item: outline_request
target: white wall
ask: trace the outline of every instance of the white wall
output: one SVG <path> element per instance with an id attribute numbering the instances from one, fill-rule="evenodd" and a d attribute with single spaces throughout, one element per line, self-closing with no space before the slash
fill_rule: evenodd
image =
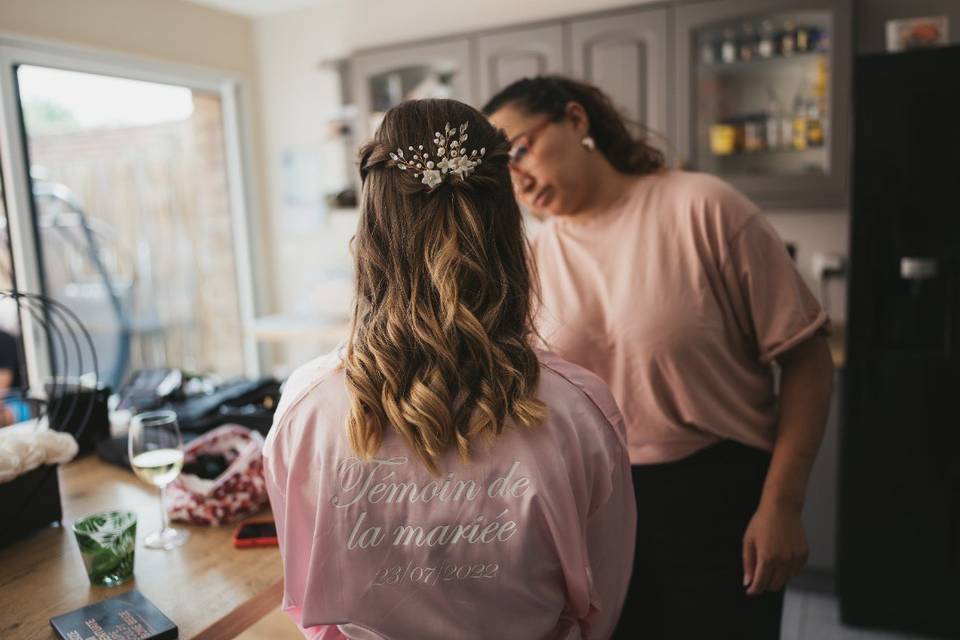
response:
<path id="1" fill-rule="evenodd" d="M 319 68 L 320 61 L 345 56 L 354 50 L 463 32 L 558 18 L 604 9 L 645 4 L 637 0 L 491 0 L 441 3 L 429 0 L 356 0 L 352 2 L 338 0 L 325 6 L 255 20 L 255 33 L 261 89 L 268 206 L 274 218 L 277 285 L 276 300 L 281 311 L 290 311 L 303 302 L 297 299 L 309 284 L 310 272 L 302 267 L 304 254 L 322 243 L 329 231 L 321 224 L 311 231 L 285 232 L 285 227 L 299 228 L 285 221 L 296 216 L 280 200 L 280 158 L 285 149 L 318 148 L 330 170 L 324 172 L 325 189 L 334 190 L 346 184 L 344 151 L 327 142 L 326 121 L 341 100 L 336 72 Z M 770 214 L 771 221 L 785 239 L 795 241 L 799 248 L 798 265 L 815 292 L 811 262 L 814 251 L 835 251 L 846 255 L 848 215 L 843 212 L 786 212 Z M 835 284 L 830 296 L 841 302 L 844 292 Z"/>
<path id="2" fill-rule="evenodd" d="M 820 298 L 820 285 L 815 280 L 813 269 L 814 254 L 818 252 L 833 253 L 847 256 L 849 236 L 849 213 L 845 210 L 832 210 L 828 211 L 779 211 L 767 213 L 768 218 L 784 240 L 797 244 L 797 264 L 801 273 L 814 293 Z M 844 323 L 846 316 L 846 287 L 845 280 L 835 280 L 828 283 L 824 303 L 826 309 L 835 323 Z"/>

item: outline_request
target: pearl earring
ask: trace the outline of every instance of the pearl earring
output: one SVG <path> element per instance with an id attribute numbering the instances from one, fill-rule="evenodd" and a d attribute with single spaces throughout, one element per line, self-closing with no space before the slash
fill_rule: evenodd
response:
<path id="1" fill-rule="evenodd" d="M 596 146 L 594 139 L 590 136 L 585 136 L 581 141 L 581 143 L 586 149 L 591 151 L 595 150 Z"/>

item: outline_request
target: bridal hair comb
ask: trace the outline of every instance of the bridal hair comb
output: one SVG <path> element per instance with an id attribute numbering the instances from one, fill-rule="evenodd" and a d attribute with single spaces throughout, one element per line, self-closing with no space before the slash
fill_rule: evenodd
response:
<path id="1" fill-rule="evenodd" d="M 468 122 L 464 122 L 457 128 L 451 127 L 449 123 L 445 124 L 444 133 L 436 132 L 433 141 L 435 147 L 435 160 L 420 144 L 416 149 L 409 145 L 407 151 L 414 152 L 409 159 L 404 157 L 404 150 L 400 147 L 396 153 L 390 153 L 390 157 L 401 170 L 412 170 L 414 177 L 422 177 L 422 183 L 432 189 L 438 185 L 449 175 L 456 175 L 462 180 L 466 179 L 482 161 L 485 152 L 485 148 L 468 152 L 464 145 L 468 138 L 467 130 Z"/>

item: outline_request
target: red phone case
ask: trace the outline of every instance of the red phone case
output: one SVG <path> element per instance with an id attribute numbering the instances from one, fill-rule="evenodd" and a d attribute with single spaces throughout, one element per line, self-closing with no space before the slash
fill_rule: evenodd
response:
<path id="1" fill-rule="evenodd" d="M 233 536 L 233 543 L 236 548 L 248 548 L 255 547 L 278 546 L 277 536 L 249 538 L 240 538 L 239 535 L 245 526 L 251 525 L 270 524 L 274 524 L 274 521 L 252 521 L 239 524 L 234 531 Z"/>

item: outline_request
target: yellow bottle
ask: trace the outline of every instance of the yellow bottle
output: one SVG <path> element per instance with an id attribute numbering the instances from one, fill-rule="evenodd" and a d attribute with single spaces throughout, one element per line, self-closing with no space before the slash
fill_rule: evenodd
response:
<path id="1" fill-rule="evenodd" d="M 802 95 L 802 91 L 798 91 L 794 101 L 792 141 L 794 150 L 803 150 L 807 148 L 807 127 L 808 123 L 807 112 Z"/>
<path id="2" fill-rule="evenodd" d="M 809 100 L 807 107 L 807 120 L 806 133 L 808 146 L 813 147 L 818 147 L 823 145 L 824 141 L 824 130 L 819 108 L 816 100 Z"/>

